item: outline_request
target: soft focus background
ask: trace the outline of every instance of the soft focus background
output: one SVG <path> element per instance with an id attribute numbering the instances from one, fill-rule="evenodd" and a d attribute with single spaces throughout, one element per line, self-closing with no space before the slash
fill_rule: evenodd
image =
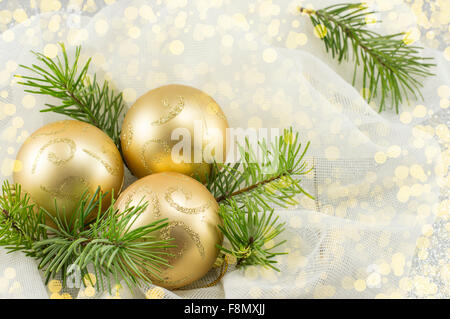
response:
<path id="1" fill-rule="evenodd" d="M 390 295 L 382 294 L 378 297 L 450 298 L 450 265 L 448 256 L 450 251 L 449 190 L 448 166 L 450 157 L 449 106 L 450 90 L 448 81 L 438 80 L 427 96 L 439 105 L 431 107 L 420 105 L 404 106 L 399 116 L 390 111 L 382 115 L 389 122 L 398 122 L 413 127 L 420 124 L 420 130 L 428 133 L 440 146 L 444 161 L 435 174 L 445 176 L 436 180 L 440 188 L 439 203 L 433 207 L 421 206 L 424 214 L 435 214 L 431 223 L 422 224 L 412 260 L 406 262 L 411 265 L 409 273 L 401 278 L 398 283 L 399 291 L 392 291 Z M 72 34 L 68 32 L 66 41 L 76 43 L 88 38 L 83 23 L 103 9 L 118 4 L 113 0 L 34 0 L 26 1 L 0 0 L 0 53 L 4 53 L 6 46 L 14 43 L 16 35 L 9 29 L 21 23 L 30 39 L 39 47 L 40 41 L 51 43 L 61 36 L 61 30 L 78 30 Z M 441 53 L 447 70 L 450 59 L 450 0 L 377 0 L 367 2 L 375 5 L 383 14 L 383 28 L 407 31 L 407 41 L 419 42 L 430 50 Z M 318 41 L 309 30 L 303 29 L 305 17 L 287 15 L 285 8 L 281 8 L 277 1 L 256 1 L 246 9 L 250 12 L 259 11 L 264 20 L 260 31 L 265 34 L 265 40 L 274 46 L 308 51 L 309 45 Z M 165 1 L 157 0 L 156 5 L 166 4 L 168 8 L 179 10 L 173 23 L 183 28 L 186 22 L 186 16 L 194 11 L 200 16 L 206 15 L 209 7 L 215 10 L 236 5 L 234 0 L 170 0 Z M 33 265 L 25 265 L 20 270 L 17 266 L 0 265 L 0 296 L 21 296 L 24 286 L 18 278 L 21 271 L 37 275 Z M 147 83 L 139 88 L 123 87 L 126 101 L 131 103 L 144 86 L 154 87 L 167 81 L 167 77 L 162 73 L 154 72 L 142 81 Z M 127 1 L 121 1 L 122 12 L 116 12 L 117 16 L 123 16 L 131 22 L 139 15 L 151 21 L 159 16 L 158 11 L 146 10 L 138 13 L 135 7 L 127 7 Z M 15 113 L 8 101 L 8 92 L 0 88 L 0 120 Z M 0 65 L 0 83 L 17 69 L 16 61 L 10 61 L 4 65 Z M 363 292 L 370 281 L 342 281 L 343 288 Z M 98 35 L 105 34 L 114 22 L 98 19 L 93 28 Z M 48 13 L 37 31 L 27 27 L 33 15 Z M 180 55 L 185 48 L 182 42 L 175 40 L 170 42 L 169 49 L 173 55 Z M 215 32 L 203 24 L 193 35 L 203 40 Z M 55 281 L 46 287 L 49 296 L 63 296 L 60 285 Z M 329 57 L 321 55 L 321 59 L 331 68 L 342 74 L 346 66 L 339 66 Z M 314 294 L 318 297 L 333 297 L 333 287 L 325 286 Z M 263 51 L 263 59 L 269 63 L 277 58 L 277 52 L 269 48 Z M 131 39 L 137 39 L 145 32 L 137 27 L 129 26 L 128 35 Z M 413 148 L 425 150 L 426 138 L 417 133 Z M 264 121 L 256 113 L 247 120 L 248 126 L 259 127 Z M 291 9 L 298 5 L 307 6 L 312 2 L 319 8 L 316 1 L 298 1 L 285 1 Z M 373 279 L 387 275 L 386 265 L 373 269 Z M 100 49 L 94 56 L 94 65 L 101 68 L 105 58 Z M 163 290 L 149 289 L 145 296 L 149 298 L 157 298 L 164 295 Z M 31 96 L 21 100 L 25 109 L 33 108 L 36 102 Z M 57 52 L 56 45 L 48 44 L 43 47 L 45 54 L 52 56 Z M 222 37 L 222 45 L 231 47 L 238 38 Z M 138 66 L 130 62 L 125 77 L 136 74 Z M 394 6 L 405 4 L 413 14 L 398 12 Z M 241 117 L 236 108 L 231 105 L 230 117 L 232 121 Z M 23 119 L 19 115 L 13 119 L 15 128 L 23 126 Z M 158 24 L 152 22 L 155 41 L 159 41 Z M 334 148 L 328 148 L 327 158 L 339 157 Z M 253 101 L 265 100 L 264 92 L 256 92 Z M 378 154 L 375 160 L 378 164 L 384 163 L 386 155 Z M 231 94 L 228 87 L 218 87 L 221 95 Z M 260 297 L 258 287 L 248 293 L 250 297 Z M 1 158 L 2 175 L 10 164 Z M 212 71 L 199 65 L 198 74 L 205 74 Z M 93 297 L 92 289 L 86 289 L 82 297 Z M 226 65 L 231 57 L 224 56 L 221 62 Z M 297 219 L 291 218 L 291 226 L 296 228 Z M 67 291 L 64 296 L 69 298 L 77 296 Z M 133 50 L 133 45 L 127 46 L 124 50 Z M 120 87 L 125 82 L 115 79 Z M 395 272 L 395 259 L 390 266 Z M 7 154 L 14 154 L 16 150 L 7 150 Z M 319 1 L 328 5 L 334 1 Z M 377 179 L 368 173 L 367 179 Z M 243 11 L 241 22 L 246 24 Z M 181 74 L 186 71 L 181 68 L 177 72 Z M 396 174 L 402 175 L 402 170 L 396 170 Z M 109 49 L 105 42 L 104 52 Z M 111 297 L 120 297 L 119 292 Z M 257 78 L 257 73 L 249 76 Z M 309 124 L 299 121 L 304 126 Z M 227 22 L 219 20 L 218 24 Z M 183 79 L 189 78 L 182 74 Z M 0 148 L 4 148 L 3 141 Z M 253 276 L 250 272 L 247 277 Z"/>

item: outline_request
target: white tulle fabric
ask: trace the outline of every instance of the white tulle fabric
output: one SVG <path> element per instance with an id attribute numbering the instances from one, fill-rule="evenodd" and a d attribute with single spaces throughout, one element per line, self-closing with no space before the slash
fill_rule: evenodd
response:
<path id="1" fill-rule="evenodd" d="M 300 196 L 300 204 L 290 210 L 276 210 L 288 227 L 281 237 L 289 241 L 280 249 L 290 253 L 278 258 L 280 273 L 257 266 L 237 270 L 232 267 L 218 284 L 209 288 L 197 288 L 217 277 L 217 269 L 189 289 L 173 291 L 147 286 L 131 293 L 124 287 L 115 292 L 122 297 L 210 298 L 372 298 L 376 296 L 405 295 L 400 283 L 408 274 L 417 239 L 424 224 L 433 224 L 433 210 L 439 202 L 438 167 L 442 165 L 440 148 L 428 134 L 416 127 L 440 107 L 436 95 L 438 83 L 448 82 L 448 64 L 439 52 L 428 49 L 423 54 L 436 57 L 436 76 L 424 81 L 424 101 L 415 101 L 401 107 L 412 110 L 420 103 L 426 106 L 426 113 L 402 122 L 392 110 L 380 114 L 360 96 L 361 85 L 356 90 L 351 84 L 352 64 L 339 65 L 324 52 L 323 43 L 315 36 L 309 20 L 296 12 L 297 1 L 170 1 L 119 1 L 102 9 L 92 17 L 78 15 L 69 9 L 37 15 L 7 31 L 0 38 L 0 91 L 8 93 L 0 96 L 1 179 L 10 179 L 16 153 L 26 137 L 41 126 L 62 117 L 58 115 L 38 112 L 51 100 L 47 97 L 29 96 L 13 77 L 19 70 L 16 65 L 36 63 L 30 50 L 54 54 L 54 44 L 64 41 L 72 54 L 76 44 L 83 44 L 83 59 L 93 55 L 92 70 L 123 92 L 128 106 L 139 96 L 150 89 L 169 83 L 187 84 L 205 90 L 222 106 L 232 127 L 294 127 L 305 141 L 312 141 L 307 161 L 316 168 L 304 181 L 304 187 L 316 197 L 315 201 Z M 36 267 L 36 262 L 19 253 L 7 254 L 2 248 L 0 255 L 0 297 L 47 298 L 52 294 Z M 378 16 L 386 22 L 375 26 L 379 32 L 403 31 L 416 25 L 412 19 L 409 25 L 387 18 L 388 12 L 411 15 L 406 7 L 393 0 L 388 9 Z M 72 289 L 67 291 L 74 297 L 91 297 L 82 289 Z M 53 18 L 60 22 L 56 32 L 48 30 Z M 316 8 L 331 4 L 335 1 L 313 1 Z M 112 297 L 107 292 L 93 297 Z M 418 148 L 420 141 L 427 145 Z M 134 179 L 128 175 L 127 183 Z"/>

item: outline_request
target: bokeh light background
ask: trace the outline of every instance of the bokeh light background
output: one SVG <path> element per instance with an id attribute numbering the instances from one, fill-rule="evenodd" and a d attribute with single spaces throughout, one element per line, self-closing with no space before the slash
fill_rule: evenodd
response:
<path id="1" fill-rule="evenodd" d="M 115 12 L 120 22 L 99 16 L 90 31 L 84 28 L 84 22 L 106 8 L 118 4 L 113 0 L 29 0 L 24 1 L 0 0 L 0 54 L 15 42 L 19 53 L 22 41 L 54 58 L 58 53 L 57 39 L 63 38 L 68 45 L 87 44 L 93 36 L 100 38 L 115 28 L 125 25 L 126 29 L 118 38 L 124 43 L 116 47 L 106 42 L 102 50 L 84 52 L 93 57 L 93 70 L 104 70 L 102 76 L 122 89 L 125 101 L 130 105 L 145 89 L 165 84 L 172 78 L 159 70 L 160 63 L 164 64 L 164 55 L 192 59 L 183 41 L 183 32 L 192 34 L 194 41 L 204 41 L 219 35 L 222 48 L 218 61 L 224 66 L 233 64 L 232 54 L 226 53 L 240 42 L 232 33 L 221 33 L 235 25 L 245 30 L 256 28 L 270 45 L 260 48 L 255 40 L 255 54 L 269 65 L 281 58 L 275 48 L 314 50 L 321 47 L 317 37 L 322 37 L 322 31 L 305 27 L 305 18 L 294 11 L 297 5 L 321 7 L 314 1 L 288 1 L 284 8 L 275 1 L 252 1 L 240 12 L 236 12 L 231 18 L 223 14 L 214 24 L 188 25 L 189 16 L 207 17 L 209 11 L 236 5 L 230 0 L 155 0 L 155 6 L 164 7 L 170 12 L 172 28 L 164 30 L 159 26 L 161 13 L 151 5 L 127 6 L 127 1 L 122 1 L 123 12 Z M 406 260 L 401 253 L 376 265 L 366 277 L 342 277 L 338 288 L 361 293 L 385 280 L 394 273 L 398 277 L 397 288 L 374 296 L 382 298 L 410 297 L 417 298 L 449 298 L 450 291 L 449 192 L 448 166 L 450 162 L 449 100 L 450 90 L 448 81 L 436 82 L 433 94 L 438 105 L 432 107 L 420 104 L 404 106 L 398 116 L 389 111 L 384 117 L 391 122 L 398 121 L 413 128 L 412 147 L 424 152 L 430 162 L 441 150 L 443 162 L 434 167 L 440 189 L 439 204 L 433 206 L 419 205 L 417 212 L 425 216 L 434 216 L 431 223 L 423 223 L 412 260 Z M 446 0 L 374 0 L 366 2 L 381 11 L 384 31 L 407 31 L 404 42 L 411 44 L 418 42 L 432 50 L 442 52 L 445 63 L 450 62 L 450 2 Z M 60 117 L 50 116 L 27 124 L 27 117 L 36 114 L 42 99 L 28 94 L 23 95 L 19 104 L 11 103 L 11 93 L 24 89 L 14 84 L 13 74 L 17 73 L 19 60 L 9 59 L 5 64 L 0 65 L 0 121 L 8 122 L 1 133 L 0 151 L 9 155 L 0 159 L 1 179 L 10 177 L 13 170 L 20 169 L 20 164 L 13 160 L 19 146 L 29 134 L 44 123 Z M 281 92 L 275 98 L 262 88 L 252 92 L 248 112 L 244 112 L 234 96 L 241 94 L 229 83 L 212 81 L 201 86 L 207 93 L 226 97 L 231 101 L 226 108 L 231 123 L 238 122 L 256 128 L 267 126 L 267 120 L 260 116 L 261 111 L 273 116 L 272 127 L 282 127 L 292 124 L 305 128 L 305 136 L 313 140 L 321 133 L 315 129 L 316 119 L 302 110 L 295 109 L 294 103 Z M 19 278 L 22 272 L 37 272 L 32 266 L 20 267 L 0 263 L 0 297 L 22 297 L 26 285 Z M 62 289 L 60 280 L 53 280 L 46 287 L 47 294 L 52 298 L 96 297 L 95 290 L 86 278 L 87 287 L 80 290 Z M 164 52 L 146 64 L 152 66 L 145 75 L 141 74 L 140 61 L 135 58 L 141 47 L 135 41 L 164 43 Z M 198 63 L 189 68 L 181 64 L 174 66 L 172 73 L 186 81 L 195 82 L 195 76 L 214 76 L 214 64 Z M 395 179 L 402 180 L 411 177 L 423 180 L 424 170 L 421 166 L 397 165 L 394 171 Z M 382 164 L 403 154 L 402 145 L 391 145 L 384 151 L 376 152 L 373 157 L 375 164 Z M 118 61 L 108 61 L 104 52 L 118 50 L 118 55 L 127 65 L 122 80 L 109 71 Z M 320 58 L 346 80 L 352 76 L 345 65 L 339 66 L 329 57 L 322 52 Z M 329 146 L 323 149 L 323 157 L 332 162 L 346 157 L 338 146 Z M 427 190 L 410 187 L 400 188 L 397 194 L 398 201 L 403 202 Z M 337 286 L 317 286 L 310 296 L 318 298 L 334 297 Z M 265 82 L 265 75 L 256 69 L 245 70 L 242 75 L 257 84 Z M 149 298 L 163 298 L 167 292 L 157 287 L 149 287 L 140 295 Z M 271 278 L 272 273 L 248 268 L 242 275 L 250 280 L 258 277 Z M 304 258 L 299 251 L 292 251 L 285 263 L 302 263 Z M 307 220 L 294 216 L 287 221 L 293 229 L 300 229 Z M 107 298 L 131 297 L 122 287 L 117 286 Z M 325 205 L 322 209 L 338 216 L 346 207 L 337 205 Z M 343 124 L 338 120 L 329 122 L 330 133 L 338 135 Z M 249 287 L 248 297 L 259 298 L 262 293 L 259 287 Z M 378 179 L 375 171 L 369 171 L 364 178 L 369 185 Z M 123 85 L 130 77 L 136 77 L 141 85 L 129 87 Z M 10 29 L 20 24 L 25 32 L 19 35 Z M 407 5 L 411 10 L 406 12 L 396 10 L 397 5 Z M 380 238 L 380 247 L 388 247 L 389 238 Z M 143 30 L 138 20 L 147 20 L 149 29 Z M 367 18 L 367 24 L 372 24 L 381 17 L 375 16 Z M 32 17 L 45 12 L 39 19 L 38 29 Z M 402 270 L 406 261 L 411 270 L 405 275 Z M 440 148 L 429 147 L 430 139 L 436 141 Z M 246 39 L 251 46 L 253 39 L 251 33 L 246 33 Z M 315 204 L 303 201 L 302 206 L 309 209 Z M 327 190 L 339 187 L 330 181 Z M 346 205 L 356 205 L 349 196 Z M 260 16 L 262 23 L 255 22 L 253 16 Z M 390 180 L 384 179 L 384 186 L 389 187 Z M 357 89 L 364 96 L 364 88 Z M 277 101 L 285 106 L 279 109 Z M 1 89 L 7 85 L 13 89 Z"/>

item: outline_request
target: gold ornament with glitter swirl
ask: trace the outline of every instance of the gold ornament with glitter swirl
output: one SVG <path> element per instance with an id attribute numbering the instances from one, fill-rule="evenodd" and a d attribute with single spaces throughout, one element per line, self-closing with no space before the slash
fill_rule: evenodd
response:
<path id="1" fill-rule="evenodd" d="M 14 172 L 14 182 L 21 184 L 24 191 L 28 193 L 34 202 L 52 214 L 56 214 L 55 207 L 55 200 L 60 212 L 65 212 L 66 216 L 70 217 L 81 195 L 87 190 L 93 194 L 100 185 L 103 192 L 111 193 L 113 189 L 116 196 L 120 192 L 124 177 L 124 168 L 121 156 L 113 141 L 103 132 L 92 125 L 77 120 L 65 120 L 48 124 L 40 128 L 27 139 L 18 152 L 16 160 L 19 164 L 19 169 Z M 105 202 L 105 208 L 109 204 Z M 49 218 L 47 223 L 51 224 Z"/>
<path id="2" fill-rule="evenodd" d="M 171 84 L 154 89 L 141 96 L 128 111 L 124 119 L 121 137 L 121 142 L 124 158 L 132 173 L 139 178 L 154 173 L 168 171 L 174 171 L 205 180 L 205 175 L 210 172 L 210 166 L 206 161 L 205 155 L 210 160 L 214 159 L 218 162 L 222 162 L 226 156 L 226 131 L 228 123 L 222 110 L 212 97 L 193 87 L 183 85 Z M 178 150 L 174 153 L 175 145 L 183 141 L 189 139 L 188 147 Z"/>
<path id="3" fill-rule="evenodd" d="M 164 269 L 160 275 L 162 280 L 151 274 L 147 274 L 152 278 L 153 283 L 169 289 L 173 289 L 185 286 L 201 278 L 210 270 L 217 258 L 219 250 L 216 245 L 221 244 L 224 237 L 217 226 L 222 223 L 218 213 L 218 205 L 213 196 L 201 183 L 185 175 L 174 172 L 163 172 L 150 175 L 135 182 L 122 192 L 114 206 L 121 211 L 128 207 L 136 206 L 141 202 L 149 202 L 146 210 L 135 219 L 131 227 L 130 231 L 140 226 L 144 226 L 162 218 L 168 218 L 168 227 L 162 229 L 157 235 L 162 239 L 174 238 L 173 244 L 177 246 L 166 251 L 174 256 L 169 258 L 169 264 L 173 267 Z"/>

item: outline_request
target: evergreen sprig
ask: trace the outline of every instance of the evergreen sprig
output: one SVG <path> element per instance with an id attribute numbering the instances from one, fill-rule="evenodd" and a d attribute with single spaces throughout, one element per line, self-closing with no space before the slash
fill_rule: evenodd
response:
<path id="1" fill-rule="evenodd" d="M 237 267 L 243 266 L 256 265 L 267 266 L 278 271 L 280 270 L 274 266 L 277 262 L 274 258 L 279 255 L 287 254 L 283 252 L 273 252 L 273 250 L 286 242 L 286 239 L 275 244 L 271 245 L 271 241 L 284 231 L 285 223 L 279 223 L 279 217 L 273 215 L 274 210 L 270 209 L 261 211 L 254 201 L 246 201 L 243 206 L 239 205 L 236 201 L 230 200 L 227 205 L 220 205 L 220 215 L 223 221 L 223 225 L 219 225 L 219 228 L 230 243 L 231 248 L 227 248 L 222 245 L 218 246 L 222 251 L 235 257 L 237 261 Z"/>
<path id="2" fill-rule="evenodd" d="M 355 63 L 353 75 L 353 85 L 355 85 L 357 72 L 361 70 L 365 98 L 370 102 L 375 98 L 379 98 L 379 112 L 385 110 L 389 102 L 398 114 L 399 106 L 406 100 L 408 96 L 412 96 L 416 99 L 423 97 L 420 91 L 422 85 L 421 78 L 433 75 L 429 70 L 436 64 L 429 63 L 430 57 L 423 57 L 420 53 L 421 47 L 409 45 L 404 33 L 399 33 L 387 35 L 382 35 L 371 30 L 367 29 L 367 18 L 371 21 L 370 16 L 377 12 L 369 10 L 364 3 L 350 4 L 343 3 L 330 6 L 316 11 L 300 7 L 299 11 L 308 15 L 318 34 L 323 40 L 327 52 L 331 52 L 332 57 L 337 59 L 339 63 L 351 60 Z"/>
<path id="3" fill-rule="evenodd" d="M 162 267 L 170 267 L 166 259 L 169 255 L 167 248 L 174 247 L 169 240 L 161 240 L 154 234 L 169 223 L 164 219 L 130 230 L 135 220 L 147 208 L 147 203 L 143 203 L 135 207 L 128 208 L 120 212 L 114 209 L 114 200 L 102 214 L 102 203 L 106 194 L 102 194 L 99 189 L 91 196 L 87 191 L 82 196 L 72 217 L 68 218 L 55 206 L 57 212 L 55 216 L 31 203 L 29 196 L 21 191 L 20 185 L 12 185 L 5 181 L 3 185 L 0 203 L 2 212 L 0 216 L 0 245 L 11 251 L 21 251 L 39 261 L 39 268 L 43 269 L 46 279 L 46 284 L 51 279 L 60 275 L 65 286 L 75 270 L 82 279 L 89 271 L 90 266 L 96 278 L 96 286 L 98 290 L 111 289 L 114 283 L 118 283 L 121 277 L 130 289 L 140 285 L 140 281 L 151 282 L 148 274 L 158 277 Z M 93 213 L 97 214 L 97 218 L 89 224 L 88 219 Z M 49 226 L 49 220 L 55 225 Z"/>
<path id="4" fill-rule="evenodd" d="M 300 141 L 298 132 L 294 133 L 293 128 L 283 130 L 285 131 L 270 144 L 265 139 L 257 142 L 255 149 L 247 137 L 243 145 L 237 145 L 240 159 L 235 163 L 214 163 L 210 174 L 207 179 L 207 187 L 219 203 L 225 203 L 231 199 L 242 204 L 250 198 L 255 202 L 256 207 L 262 210 L 271 208 L 271 205 L 286 207 L 298 204 L 295 195 L 302 194 L 311 197 L 301 186 L 301 176 L 309 173 L 312 168 L 308 168 L 304 157 L 310 145 L 309 141 L 304 148 Z"/>
<path id="5" fill-rule="evenodd" d="M 47 232 L 40 225 L 45 223 L 45 214 L 40 210 L 36 209 L 28 194 L 22 192 L 21 185 L 12 185 L 6 180 L 2 185 L 0 200 L 0 246 L 5 247 L 9 252 L 20 251 L 31 257 L 36 257 L 36 253 L 33 248 L 33 244 L 37 241 L 47 239 Z"/>
<path id="6" fill-rule="evenodd" d="M 273 264 L 277 262 L 272 258 L 283 253 L 273 253 L 271 250 L 281 245 L 286 241 L 278 242 L 268 249 L 266 244 L 275 239 L 284 229 L 284 223 L 279 224 L 278 217 L 273 216 L 273 207 L 288 207 L 298 204 L 296 196 L 302 194 L 312 198 L 301 186 L 301 177 L 310 172 L 313 168 L 308 168 L 304 157 L 310 145 L 309 141 L 303 149 L 298 133 L 294 133 L 292 128 L 285 130 L 273 143 L 269 143 L 265 140 L 259 141 L 255 150 L 247 137 L 244 145 L 238 145 L 240 160 L 235 163 L 214 163 L 211 173 L 208 177 L 206 186 L 215 197 L 220 206 L 220 212 L 224 225 L 218 226 L 231 245 L 231 250 L 222 245 L 218 246 L 223 252 L 233 255 L 237 260 L 237 266 L 258 265 L 268 266 L 277 269 Z"/>
<path id="7" fill-rule="evenodd" d="M 105 80 L 102 84 L 98 83 L 95 73 L 91 81 L 87 72 L 91 61 L 91 57 L 80 67 L 80 61 L 81 45 L 76 48 L 72 64 L 70 61 L 64 43 L 59 43 L 62 54 L 53 59 L 48 57 L 41 53 L 32 51 L 41 65 L 33 64 L 31 66 L 19 65 L 24 69 L 30 71 L 30 75 L 15 75 L 23 81 L 17 82 L 30 88 L 24 91 L 30 93 L 46 95 L 53 97 L 61 101 L 59 105 L 45 104 L 48 107 L 40 112 L 53 112 L 65 115 L 78 120 L 94 125 L 106 133 L 114 142 L 120 150 L 120 119 L 125 106 L 123 100 L 122 93 L 116 93 Z"/>

